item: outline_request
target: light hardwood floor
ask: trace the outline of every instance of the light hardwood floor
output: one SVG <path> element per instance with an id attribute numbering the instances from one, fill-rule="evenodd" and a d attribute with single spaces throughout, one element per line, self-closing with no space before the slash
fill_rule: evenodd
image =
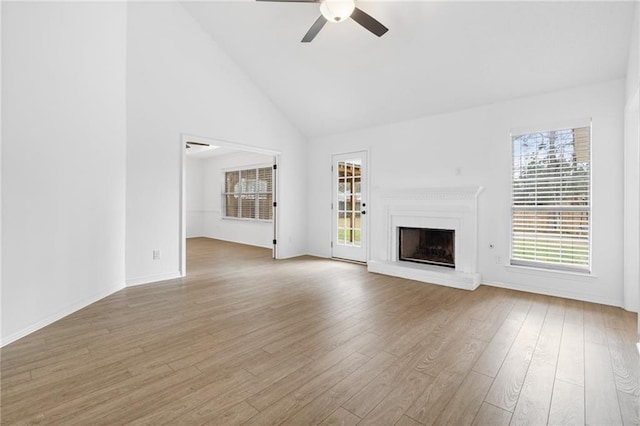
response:
<path id="1" fill-rule="evenodd" d="M 269 250 L 205 239 L 188 240 L 188 278 L 125 289 L 1 349 L 1 424 L 57 424 L 74 425 L 161 424 L 414 425 L 588 424 L 595 425 L 638 424 L 639 374 L 635 316 L 617 308 L 482 286 L 470 292 L 367 273 L 364 266 L 308 257 L 273 262 Z"/>

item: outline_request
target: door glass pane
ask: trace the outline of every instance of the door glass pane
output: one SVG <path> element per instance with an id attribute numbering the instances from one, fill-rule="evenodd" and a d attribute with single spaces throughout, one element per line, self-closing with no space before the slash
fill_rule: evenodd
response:
<path id="1" fill-rule="evenodd" d="M 345 231 L 344 227 L 345 219 L 345 213 L 343 212 L 339 212 L 338 214 L 337 227 L 337 238 L 338 244 L 344 244 L 345 238 Z"/>
<path id="2" fill-rule="evenodd" d="M 349 160 L 336 162 L 337 172 L 336 193 L 337 199 L 334 201 L 337 208 L 337 221 L 336 226 L 337 240 L 337 244 L 349 246 L 360 247 L 361 243 L 361 184 L 360 180 L 361 172 L 361 163 L 360 159 L 353 159 Z"/>
<path id="3" fill-rule="evenodd" d="M 353 201 L 351 196 L 350 195 L 346 195 L 345 198 L 345 206 L 344 210 L 351 210 L 352 208 L 352 201 Z"/>
<path id="4" fill-rule="evenodd" d="M 344 179 L 340 179 L 339 177 L 338 186 L 338 194 L 344 194 L 346 190 L 346 185 Z"/>

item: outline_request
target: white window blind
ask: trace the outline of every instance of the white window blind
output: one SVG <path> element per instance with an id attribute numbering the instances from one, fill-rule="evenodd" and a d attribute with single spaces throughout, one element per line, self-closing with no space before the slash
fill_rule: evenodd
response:
<path id="1" fill-rule="evenodd" d="M 273 218 L 273 172 L 272 167 L 263 167 L 261 168 L 255 168 L 229 171 L 225 172 L 225 185 L 223 193 L 224 217 L 236 218 L 271 221 Z"/>
<path id="2" fill-rule="evenodd" d="M 591 168 L 590 143 L 591 128 L 587 126 L 516 135 L 512 137 L 513 149 L 512 192 L 512 233 L 511 264 L 583 271 L 590 271 Z"/>

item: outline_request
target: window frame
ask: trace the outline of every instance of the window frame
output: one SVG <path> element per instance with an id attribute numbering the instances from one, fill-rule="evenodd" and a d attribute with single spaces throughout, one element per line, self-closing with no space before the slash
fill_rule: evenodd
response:
<path id="1" fill-rule="evenodd" d="M 275 214 L 273 210 L 275 201 L 274 197 L 275 193 L 274 186 L 275 182 L 274 175 L 275 175 L 274 164 L 270 163 L 264 163 L 262 164 L 241 166 L 226 168 L 221 170 L 222 174 L 221 207 L 220 213 L 223 220 L 232 220 L 253 222 L 266 223 L 273 223 Z M 239 182 L 240 182 L 243 171 L 253 170 L 256 174 L 256 181 L 258 178 L 260 169 L 269 169 L 271 172 L 271 191 L 261 192 L 263 191 L 247 192 L 243 194 L 250 194 L 258 196 L 264 194 L 271 195 L 271 204 L 269 205 L 270 219 L 259 219 L 260 212 L 259 203 L 259 198 L 253 199 L 255 211 L 254 217 L 242 217 L 242 198 L 239 198 L 237 216 L 227 216 L 227 195 L 237 195 L 241 196 L 244 192 L 226 192 L 227 184 L 226 179 L 227 173 L 237 172 L 239 175 Z"/>
<path id="2" fill-rule="evenodd" d="M 561 122 L 554 125 L 516 128 L 510 130 L 510 164 L 509 171 L 510 175 L 509 196 L 509 262 L 507 266 L 517 268 L 523 268 L 538 269 L 544 271 L 585 275 L 593 275 L 593 212 L 593 135 L 592 118 Z M 589 163 L 588 189 L 588 204 L 587 209 L 574 209 L 578 211 L 586 211 L 588 215 L 588 248 L 587 265 L 573 265 L 565 263 L 560 263 L 514 259 L 514 211 L 516 207 L 514 203 L 514 182 L 513 175 L 514 153 L 514 138 L 523 135 L 573 129 L 588 128 L 589 132 L 588 159 Z M 531 207 L 531 211 L 550 211 L 549 207 L 542 206 L 540 210 Z M 567 207 L 566 211 L 575 210 Z"/>

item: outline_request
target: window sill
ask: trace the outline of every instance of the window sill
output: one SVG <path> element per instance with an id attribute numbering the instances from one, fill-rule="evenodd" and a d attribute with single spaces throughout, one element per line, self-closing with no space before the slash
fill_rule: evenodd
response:
<path id="1" fill-rule="evenodd" d="M 554 277 L 578 280 L 589 279 L 596 279 L 599 277 L 590 272 L 586 272 L 568 271 L 556 269 L 550 269 L 537 267 L 516 265 L 507 264 L 505 267 L 513 272 L 539 276 Z"/>

